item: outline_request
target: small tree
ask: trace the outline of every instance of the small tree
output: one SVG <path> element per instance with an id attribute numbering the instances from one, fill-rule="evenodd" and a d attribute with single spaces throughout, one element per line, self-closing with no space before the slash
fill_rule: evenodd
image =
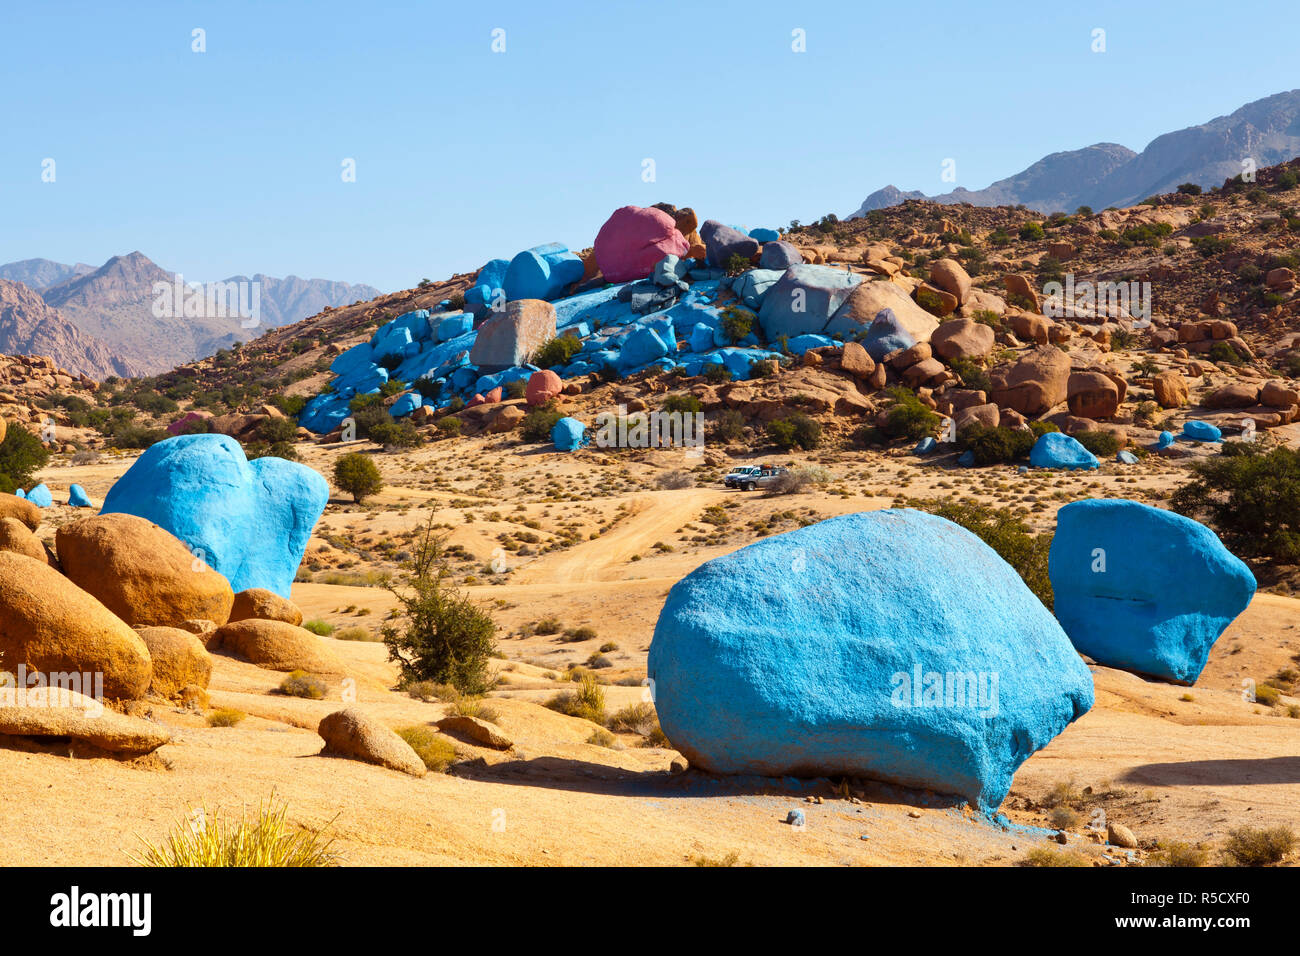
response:
<path id="1" fill-rule="evenodd" d="M 450 573 L 445 552 L 445 536 L 434 533 L 431 515 L 414 549 L 401 585 L 387 584 L 401 605 L 405 622 L 400 626 L 390 624 L 383 626 L 382 635 L 391 661 L 397 664 L 404 684 L 422 681 L 451 684 L 464 694 L 482 694 L 490 685 L 487 670 L 488 662 L 495 649 L 495 625 L 490 615 L 446 581 Z"/>
<path id="2" fill-rule="evenodd" d="M 1172 509 L 1188 517 L 1208 519 L 1230 549 L 1242 556 L 1288 564 L 1300 564 L 1300 452 L 1282 446 L 1265 453 L 1254 444 L 1228 442 L 1223 445 L 1221 454 L 1192 466 L 1196 478 L 1177 490 L 1171 498 Z"/>
<path id="3" fill-rule="evenodd" d="M 9 424 L 4 440 L 0 444 L 0 491 L 11 494 L 20 487 L 28 487 L 35 472 L 44 467 L 50 456 L 50 452 L 38 438 L 21 426 Z"/>
<path id="4" fill-rule="evenodd" d="M 349 453 L 338 459 L 334 467 L 334 483 L 341 490 L 352 495 L 355 502 L 360 503 L 367 497 L 380 491 L 384 486 L 378 469 L 369 457 L 360 453 Z"/>

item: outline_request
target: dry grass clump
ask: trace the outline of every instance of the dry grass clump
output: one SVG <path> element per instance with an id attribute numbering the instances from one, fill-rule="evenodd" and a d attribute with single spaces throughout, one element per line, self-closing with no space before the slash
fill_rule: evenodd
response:
<path id="1" fill-rule="evenodd" d="M 294 670 L 285 677 L 278 689 L 278 693 L 283 695 L 316 700 L 323 699 L 328 689 L 326 683 L 321 679 L 302 670 Z"/>
<path id="2" fill-rule="evenodd" d="M 287 805 L 276 806 L 273 797 L 271 801 L 261 806 L 255 819 L 242 818 L 236 822 L 228 822 L 217 812 L 210 814 L 202 807 L 193 818 L 179 822 L 161 844 L 153 844 L 141 838 L 143 854 L 132 858 L 139 865 L 153 867 L 321 867 L 338 865 L 338 855 L 332 849 L 333 839 L 323 839 L 320 833 L 295 828 L 286 821 Z"/>
<path id="3" fill-rule="evenodd" d="M 229 708 L 222 708 L 212 712 L 208 717 L 207 722 L 210 727 L 233 727 L 244 719 L 247 715 L 241 711 Z"/>
<path id="4" fill-rule="evenodd" d="M 445 772 L 456 759 L 456 754 L 453 745 L 427 726 L 417 725 L 404 728 L 397 731 L 398 735 L 409 744 L 431 772 Z"/>
<path id="5" fill-rule="evenodd" d="M 563 691 L 547 701 L 545 706 L 566 715 L 586 719 L 603 726 L 607 721 L 604 691 L 591 673 L 583 673 L 578 676 L 578 688 L 574 691 Z"/>

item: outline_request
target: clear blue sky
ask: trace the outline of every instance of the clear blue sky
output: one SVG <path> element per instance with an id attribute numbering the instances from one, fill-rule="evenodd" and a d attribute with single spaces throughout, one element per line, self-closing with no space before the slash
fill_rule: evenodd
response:
<path id="1" fill-rule="evenodd" d="M 1293 4 L 1145 3 L 802 2 L 564 2 L 528 3 L 252 2 L 5 3 L 0 8 L 0 262 L 35 257 L 94 263 L 136 249 L 194 281 L 260 272 L 367 282 L 389 291 L 464 270 L 544 241 L 586 246 L 616 206 L 669 201 L 722 220 L 756 227 L 851 212 L 866 194 L 888 183 L 929 192 L 985 186 L 1051 152 L 1109 140 L 1140 150 L 1157 134 L 1223 115 L 1256 98 L 1300 86 L 1291 39 L 1300 34 L 1300 9 Z M 957 183 L 941 182 L 941 161 L 956 159 Z M 194 28 L 206 30 L 206 53 L 190 52 Z M 1106 53 L 1090 51 L 1095 27 L 1106 29 Z M 343 159 L 356 160 L 356 183 L 341 182 Z M 505 29 L 506 52 L 492 53 L 492 29 Z M 40 182 L 45 158 L 55 159 L 55 183 Z M 806 31 L 806 53 L 791 51 L 794 29 Z M 641 181 L 645 158 L 656 163 L 657 182 Z"/>

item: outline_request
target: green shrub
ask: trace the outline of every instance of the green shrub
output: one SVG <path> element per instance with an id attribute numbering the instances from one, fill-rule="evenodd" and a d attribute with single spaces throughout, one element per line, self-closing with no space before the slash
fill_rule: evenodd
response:
<path id="1" fill-rule="evenodd" d="M 505 384 L 503 394 L 505 399 L 516 400 L 525 398 L 527 385 L 526 379 L 516 379 Z"/>
<path id="2" fill-rule="evenodd" d="M 732 380 L 732 375 L 729 369 L 724 365 L 720 363 L 707 363 L 702 370 L 702 375 L 707 383 L 717 385 L 724 384 Z"/>
<path id="3" fill-rule="evenodd" d="M 712 424 L 710 439 L 716 441 L 727 443 L 740 440 L 744 436 L 745 426 L 745 418 L 740 412 L 734 409 L 729 409 L 722 412 Z"/>
<path id="4" fill-rule="evenodd" d="M 976 504 L 947 501 L 919 502 L 924 510 L 958 524 L 981 539 L 1015 570 L 1048 610 L 1053 609 L 1053 594 L 1048 569 L 1048 558 L 1052 535 L 1033 533 L 1031 528 L 1008 509 Z"/>
<path id="5" fill-rule="evenodd" d="M 530 411 L 521 422 L 520 431 L 523 441 L 531 443 L 539 443 L 551 441 L 551 432 L 557 422 L 565 416 L 555 408 L 555 402 L 551 401 Z"/>
<path id="6" fill-rule="evenodd" d="M 1189 517 L 1207 519 L 1230 549 L 1240 556 L 1286 564 L 1300 564 L 1300 451 L 1281 446 L 1266 452 L 1254 443 L 1228 442 L 1223 444 L 1221 454 L 1192 465 L 1194 479 L 1175 491 L 1171 499 L 1172 510 Z"/>
<path id="7" fill-rule="evenodd" d="M 340 457 L 335 464 L 333 472 L 334 484 L 342 491 L 352 495 L 356 503 L 361 503 L 365 498 L 377 493 L 384 487 L 380 472 L 369 456 L 358 453 L 350 453 Z"/>
<path id="8" fill-rule="evenodd" d="M 386 448 L 393 448 L 406 449 L 418 447 L 424 443 L 423 437 L 413 423 L 408 420 L 377 424 L 369 430 L 369 439 Z"/>
<path id="9" fill-rule="evenodd" d="M 702 411 L 702 404 L 699 398 L 691 394 L 671 394 L 665 397 L 661 405 L 661 410 L 668 413 L 694 414 Z"/>
<path id="10" fill-rule="evenodd" d="M 368 628 L 356 625 L 337 630 L 333 635 L 336 640 L 356 642 L 374 642 L 381 639 L 372 631 Z"/>
<path id="11" fill-rule="evenodd" d="M 740 342 L 750 335 L 753 330 L 755 315 L 751 312 L 733 305 L 728 305 L 721 311 L 720 327 L 725 337 L 733 344 Z"/>
<path id="12" fill-rule="evenodd" d="M 548 369 L 568 365 L 572 359 L 583 347 L 583 342 L 575 336 L 559 336 L 551 339 L 538 348 L 533 357 L 533 363 L 541 368 Z"/>
<path id="13" fill-rule="evenodd" d="M 604 691 L 591 673 L 582 673 L 578 681 L 579 687 L 574 691 L 564 691 L 551 698 L 544 706 L 570 716 L 582 718 L 603 726 L 607 720 Z"/>
<path id="14" fill-rule="evenodd" d="M 4 440 L 0 444 L 0 491 L 11 494 L 19 488 L 28 488 L 33 482 L 34 474 L 48 463 L 50 451 L 37 437 L 20 425 L 9 424 Z"/>
<path id="15" fill-rule="evenodd" d="M 1099 458 L 1113 458 L 1122 447 L 1119 441 L 1111 432 L 1099 430 L 1086 430 L 1075 433 L 1073 437 L 1090 452 Z"/>
<path id="16" fill-rule="evenodd" d="M 222 708 L 213 711 L 207 718 L 207 722 L 210 727 L 216 728 L 233 727 L 242 721 L 247 715 L 241 711 L 229 708 Z"/>
<path id="17" fill-rule="evenodd" d="M 1181 868 L 1205 866 L 1208 860 L 1208 851 L 1194 845 L 1179 841 L 1160 841 L 1156 849 L 1149 854 L 1143 866 L 1150 867 L 1177 867 Z"/>
<path id="18" fill-rule="evenodd" d="M 725 271 L 728 276 L 737 276 L 753 267 L 751 259 L 736 252 L 730 256 L 725 264 Z"/>
<path id="19" fill-rule="evenodd" d="M 912 391 L 898 385 L 888 392 L 894 399 L 894 404 L 887 413 L 885 423 L 882 429 L 886 436 L 892 440 L 906 439 L 915 441 L 932 434 L 940 426 L 941 417 L 923 403 Z"/>
<path id="20" fill-rule="evenodd" d="M 400 728 L 396 733 L 416 752 L 428 770 L 436 773 L 445 772 L 457 758 L 453 744 L 439 735 L 429 727 L 421 725 Z"/>
<path id="21" fill-rule="evenodd" d="M 199 819 L 187 818 L 178 823 L 160 846 L 141 839 L 144 853 L 133 861 L 145 867 L 232 867 L 236 868 L 271 867 L 327 867 L 339 865 L 339 856 L 332 849 L 333 840 L 324 838 L 314 830 L 291 827 L 286 820 L 287 805 L 275 805 L 274 799 L 261 807 L 255 820 L 242 819 L 231 826 L 217 811 L 210 813 L 204 808 Z"/>
<path id="22" fill-rule="evenodd" d="M 1037 437 L 1030 431 L 971 423 L 962 428 L 958 435 L 958 445 L 973 454 L 976 464 L 981 466 L 1004 463 L 1027 459 Z"/>
<path id="23" fill-rule="evenodd" d="M 814 449 L 820 443 L 822 432 L 821 426 L 817 421 L 802 413 L 796 412 L 784 419 L 775 420 L 767 424 L 767 433 L 770 440 L 782 450 L 788 450 L 797 447 L 806 450 Z"/>
<path id="24" fill-rule="evenodd" d="M 319 619 L 313 619 L 303 623 L 302 627 L 310 632 L 319 636 L 328 636 L 332 634 L 335 629 L 334 625 Z"/>
<path id="25" fill-rule="evenodd" d="M 1041 222 L 1032 221 L 1026 223 L 1020 227 L 1019 232 L 1020 239 L 1026 241 L 1034 241 L 1044 239 L 1045 233 Z"/>
<path id="26" fill-rule="evenodd" d="M 963 384 L 966 388 L 985 391 L 987 393 L 991 390 L 992 386 L 988 373 L 983 366 L 973 359 L 959 357 L 949 362 L 950 367 L 961 379 Z"/>
<path id="27" fill-rule="evenodd" d="M 398 598 L 405 621 L 403 625 L 386 624 L 382 632 L 390 660 L 399 665 L 402 682 L 430 681 L 451 684 L 464 694 L 480 694 L 489 688 L 488 662 L 495 649 L 495 625 L 490 616 L 446 580 L 451 574 L 445 552 L 445 539 L 435 533 L 431 516 L 415 546 L 400 585 L 389 583 L 388 588 Z"/>
<path id="28" fill-rule="evenodd" d="M 444 416 L 435 423 L 435 426 L 440 435 L 444 437 L 455 437 L 461 434 L 463 425 L 462 420 L 454 416 Z"/>

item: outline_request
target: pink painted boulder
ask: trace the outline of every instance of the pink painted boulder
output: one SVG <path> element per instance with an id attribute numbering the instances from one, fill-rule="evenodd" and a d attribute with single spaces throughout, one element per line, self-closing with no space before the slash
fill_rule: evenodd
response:
<path id="1" fill-rule="evenodd" d="M 525 396 L 527 404 L 531 406 L 539 406 L 557 397 L 562 392 L 563 383 L 558 374 L 548 369 L 535 372 L 530 376 L 526 388 Z"/>
<path id="2" fill-rule="evenodd" d="M 601 228 L 594 242 L 594 255 L 601 272 L 608 281 L 617 283 L 645 278 L 665 255 L 685 256 L 689 248 L 688 242 L 676 227 L 674 219 L 662 210 L 628 205 L 616 210 Z"/>
<path id="3" fill-rule="evenodd" d="M 501 402 L 503 397 L 503 388 L 499 386 L 489 391 L 484 397 L 484 404 L 492 404 Z"/>

